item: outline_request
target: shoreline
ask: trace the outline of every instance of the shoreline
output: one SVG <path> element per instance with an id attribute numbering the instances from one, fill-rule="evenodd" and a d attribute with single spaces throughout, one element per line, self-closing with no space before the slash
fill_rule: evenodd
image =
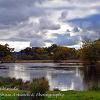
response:
<path id="1" fill-rule="evenodd" d="M 14 61 L 2 61 L 4 62 L 0 61 L 0 63 L 83 63 L 83 61 L 77 60 L 60 60 L 56 61 L 52 60 L 18 60 Z"/>

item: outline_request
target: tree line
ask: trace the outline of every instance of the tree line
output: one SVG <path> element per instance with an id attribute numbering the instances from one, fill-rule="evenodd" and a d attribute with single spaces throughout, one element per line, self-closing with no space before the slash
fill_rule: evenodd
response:
<path id="1" fill-rule="evenodd" d="M 70 48 L 56 45 L 56 44 L 51 45 L 53 46 L 47 47 L 31 47 L 25 48 L 25 49 L 20 51 L 18 57 L 17 55 L 18 58 L 16 59 L 30 60 L 60 60 L 75 59 L 76 57 L 76 50 L 74 48 Z"/>
<path id="2" fill-rule="evenodd" d="M 49 47 L 28 47 L 18 52 L 14 52 L 14 48 L 8 48 L 10 47 L 6 44 L 4 45 L 0 45 L 0 60 L 3 61 L 8 61 L 12 60 L 10 61 L 17 60 L 56 60 L 54 61 L 60 60 L 64 60 L 79 59 L 85 61 L 94 63 L 100 60 L 100 38 L 99 40 L 93 41 L 84 41 L 82 46 L 81 48 L 77 50 L 74 48 L 72 48 L 61 46 L 54 44 Z"/>

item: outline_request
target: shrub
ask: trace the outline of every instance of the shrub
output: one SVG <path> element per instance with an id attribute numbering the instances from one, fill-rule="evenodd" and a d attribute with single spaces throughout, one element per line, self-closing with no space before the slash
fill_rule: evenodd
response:
<path id="1" fill-rule="evenodd" d="M 33 97 L 34 100 L 42 100 L 44 98 L 43 94 L 44 94 L 49 90 L 49 86 L 48 82 L 45 78 L 42 78 L 38 79 L 33 79 L 32 84 L 31 82 L 31 87 L 30 91 L 31 89 L 31 94 L 35 95 Z"/>

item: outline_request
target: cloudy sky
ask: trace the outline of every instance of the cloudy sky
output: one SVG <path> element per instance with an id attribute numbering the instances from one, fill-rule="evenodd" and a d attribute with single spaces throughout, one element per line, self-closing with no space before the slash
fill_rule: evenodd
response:
<path id="1" fill-rule="evenodd" d="M 74 47 L 78 48 L 80 45 L 81 41 L 82 41 L 87 38 L 93 40 L 100 38 L 100 0 L 0 0 L 0 41 L 16 41 L 21 42 L 26 41 L 30 42 L 30 46 L 48 46 L 53 43 L 55 43 L 59 45 Z M 18 45 L 17 48 L 18 50 Z"/>

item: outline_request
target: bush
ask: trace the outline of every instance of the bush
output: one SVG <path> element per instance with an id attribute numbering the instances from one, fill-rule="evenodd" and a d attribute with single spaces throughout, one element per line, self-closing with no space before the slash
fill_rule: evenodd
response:
<path id="1" fill-rule="evenodd" d="M 23 82 L 22 79 L 9 78 L 10 77 L 4 78 L 5 77 L 0 77 L 0 87 L 3 88 L 1 87 L 10 88 L 14 88 L 15 87 L 20 90 L 26 90 L 30 91 L 30 95 L 32 95 L 34 96 L 30 96 L 29 99 L 30 100 L 40 100 L 44 99 L 44 96 L 43 95 L 49 90 L 49 86 L 48 81 L 44 78 L 37 79 L 33 79 L 33 81 L 31 82 L 29 81 Z M 25 100 L 23 99 L 24 97 L 23 97 L 21 98 L 19 99 L 21 100 Z M 25 99 L 26 100 L 29 100 L 27 99 L 26 98 L 25 96 Z"/>
<path id="2" fill-rule="evenodd" d="M 32 84 L 31 82 L 31 87 L 30 91 L 31 89 L 31 94 L 35 95 L 33 96 L 33 100 L 42 100 L 44 98 L 43 94 L 44 94 L 49 90 L 49 86 L 48 82 L 45 78 L 42 78 L 38 79 L 33 79 Z"/>

